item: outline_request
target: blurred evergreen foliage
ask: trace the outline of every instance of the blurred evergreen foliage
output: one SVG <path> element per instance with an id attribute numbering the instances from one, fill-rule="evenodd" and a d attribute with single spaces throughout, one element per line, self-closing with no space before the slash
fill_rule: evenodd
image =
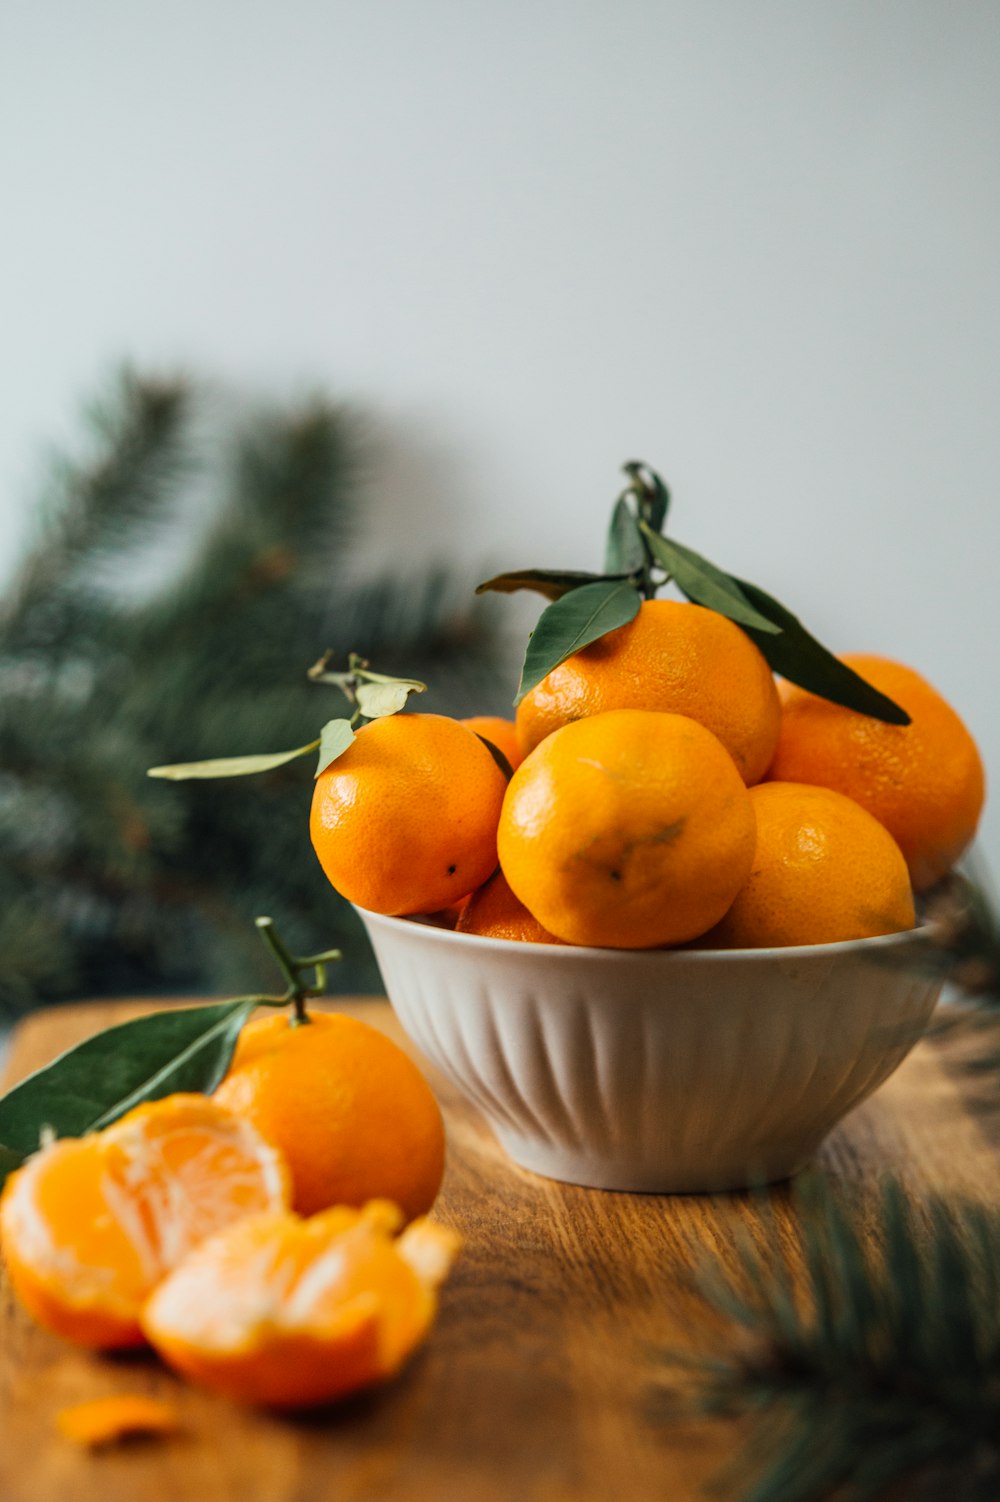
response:
<path id="1" fill-rule="evenodd" d="M 8 1015 L 44 1001 L 82 994 L 248 991 L 273 979 L 251 920 L 268 912 L 299 952 L 342 944 L 346 960 L 330 976 L 338 991 L 381 989 L 360 923 L 324 880 L 308 842 L 311 758 L 262 777 L 177 786 L 145 777 L 152 764 L 288 748 L 311 739 L 344 705 L 337 691 L 307 683 L 306 668 L 328 647 L 344 660 L 356 650 L 380 670 L 425 678 L 432 688 L 420 707 L 446 713 L 494 712 L 510 699 L 513 678 L 487 611 L 445 570 L 414 579 L 359 583 L 351 575 L 350 546 L 358 504 L 359 453 L 354 424 L 342 411 L 319 399 L 290 411 L 256 410 L 224 438 L 212 430 L 210 393 L 184 381 L 154 381 L 126 372 L 90 416 L 91 450 L 84 460 L 56 459 L 34 542 L 0 604 L 0 1004 Z M 141 592 L 134 581 L 177 535 L 193 532 L 197 538 L 177 577 Z"/>

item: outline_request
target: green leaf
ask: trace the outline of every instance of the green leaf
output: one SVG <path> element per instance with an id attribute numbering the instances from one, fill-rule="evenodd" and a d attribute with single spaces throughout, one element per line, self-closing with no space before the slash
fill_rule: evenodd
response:
<path id="1" fill-rule="evenodd" d="M 535 569 L 524 569 L 498 575 L 478 585 L 476 589 L 477 594 L 488 592 L 513 593 L 522 590 L 530 590 L 541 594 L 551 601 L 555 601 L 572 591 L 599 582 L 606 582 L 607 576 L 588 572 Z"/>
<path id="2" fill-rule="evenodd" d="M 338 719 L 327 722 L 322 729 L 320 741 L 314 744 L 319 745 L 319 756 L 314 778 L 318 778 L 328 766 L 348 749 L 356 736 L 351 721 L 344 719 Z"/>
<path id="3" fill-rule="evenodd" d="M 140 1103 L 161 1098 L 176 1091 L 209 1092 L 219 1083 L 229 1064 L 240 1030 L 259 1002 L 259 998 L 247 997 L 208 1006 L 160 1011 L 104 1030 L 24 1079 L 0 1099 L 0 1173 L 5 1175 L 39 1147 L 43 1130 L 59 1137 L 76 1137 L 103 1128 Z"/>
<path id="4" fill-rule="evenodd" d="M 477 737 L 491 754 L 498 767 L 507 779 L 509 781 L 513 774 L 513 769 L 508 759 L 501 749 L 485 736 L 480 735 L 476 731 Z"/>
<path id="5" fill-rule="evenodd" d="M 745 597 L 780 630 L 779 636 L 746 628 L 774 671 L 797 685 L 834 703 L 888 723 L 906 725 L 911 722 L 908 713 L 822 646 L 784 606 L 757 586 L 742 580 L 735 580 Z"/>
<path id="6" fill-rule="evenodd" d="M 551 671 L 571 654 L 635 618 L 641 605 L 641 596 L 632 584 L 606 580 L 588 584 L 557 600 L 546 608 L 529 640 L 515 704 Z"/>
<path id="7" fill-rule="evenodd" d="M 410 694 L 424 690 L 422 685 L 416 685 L 411 681 L 391 680 L 387 682 L 360 682 L 356 689 L 356 699 L 358 707 L 366 718 L 373 719 L 392 715 L 405 708 Z"/>
<path id="8" fill-rule="evenodd" d="M 693 602 L 714 610 L 744 627 L 751 627 L 759 632 L 774 635 L 783 629 L 754 607 L 733 578 L 697 553 L 669 539 L 659 536 L 645 523 L 640 523 L 655 561 L 671 575 L 683 593 Z"/>
<path id="9" fill-rule="evenodd" d="M 607 574 L 631 575 L 643 567 L 647 558 L 637 517 L 624 496 L 618 499 L 613 510 L 605 549 L 605 569 Z"/>
<path id="10" fill-rule="evenodd" d="M 320 739 L 295 749 L 287 751 L 208 760 L 189 763 L 159 766 L 148 769 L 147 773 L 149 777 L 178 781 L 196 779 L 215 779 L 250 775 L 271 770 L 308 754 L 320 746 Z"/>
<path id="11" fill-rule="evenodd" d="M 669 490 L 657 472 L 641 461 L 629 461 L 622 466 L 624 472 L 629 475 L 640 507 L 640 517 L 657 533 L 662 531 L 669 506 L 670 496 Z"/>

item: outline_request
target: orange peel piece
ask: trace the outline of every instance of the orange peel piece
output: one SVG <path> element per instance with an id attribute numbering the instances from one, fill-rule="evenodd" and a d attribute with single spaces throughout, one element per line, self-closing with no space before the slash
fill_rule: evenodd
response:
<path id="1" fill-rule="evenodd" d="M 56 1416 L 57 1427 L 64 1437 L 83 1448 L 99 1449 L 132 1437 L 165 1437 L 180 1431 L 180 1421 L 176 1408 L 169 1403 L 139 1394 L 119 1394 L 92 1400 L 60 1410 Z"/>

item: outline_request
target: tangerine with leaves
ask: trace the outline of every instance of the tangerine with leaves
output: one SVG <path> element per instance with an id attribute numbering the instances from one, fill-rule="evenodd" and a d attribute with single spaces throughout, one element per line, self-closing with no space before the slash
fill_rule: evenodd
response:
<path id="1" fill-rule="evenodd" d="M 914 904 L 905 860 L 896 842 L 882 824 L 852 799 L 827 788 L 772 780 L 748 790 L 756 818 L 756 843 L 751 874 L 720 923 L 702 941 L 705 947 L 754 948 L 828 943 L 872 937 L 911 929 L 915 921 Z"/>
<path id="2" fill-rule="evenodd" d="M 392 1376 L 425 1336 L 435 1313 L 437 1290 L 459 1246 L 456 1234 L 423 1220 L 414 1222 L 396 1238 L 401 1218 L 395 1205 L 376 1203 L 357 1210 L 338 1207 L 307 1220 L 281 1213 L 253 1216 L 206 1242 L 159 1287 L 144 1310 L 143 1328 L 158 1353 L 180 1373 L 235 1400 L 280 1408 L 295 1408 L 325 1403 Z"/>
<path id="3" fill-rule="evenodd" d="M 731 756 L 711 731 L 687 716 L 640 710 L 614 710 L 565 725 L 542 741 L 512 776 L 498 832 L 501 865 L 512 890 L 546 929 L 568 943 L 619 948 L 649 948 L 684 942 L 706 931 L 721 918 L 749 873 L 754 850 L 754 816 L 748 794 Z"/>
<path id="4" fill-rule="evenodd" d="M 455 719 L 432 714 L 404 713 L 378 719 L 360 729 L 350 746 L 316 779 L 310 825 L 313 845 L 327 878 L 342 896 L 366 909 L 392 916 L 444 910 L 483 883 L 497 865 L 496 831 L 507 780 L 489 750 L 475 734 Z"/>
<path id="5" fill-rule="evenodd" d="M 138 1107 L 112 1126 L 87 1136 L 56 1141 L 28 1159 L 7 1181 L 0 1204 L 0 1240 L 14 1291 L 37 1321 L 59 1335 L 99 1349 L 143 1344 L 139 1314 L 153 1287 L 205 1237 L 249 1213 L 284 1209 L 290 1201 L 290 1178 L 279 1153 L 251 1126 L 205 1095 L 177 1094 Z"/>
<path id="6" fill-rule="evenodd" d="M 313 1011 L 302 1024 L 287 1012 L 276 1012 L 249 1023 L 241 1032 L 229 1070 L 212 1098 L 247 1121 L 281 1152 L 291 1172 L 293 1209 L 308 1216 L 337 1204 L 359 1207 L 372 1198 L 388 1199 L 400 1206 L 408 1220 L 428 1211 L 436 1197 L 444 1172 L 445 1140 L 440 1108 L 422 1073 L 404 1051 L 373 1026 L 344 1014 Z"/>
<path id="7" fill-rule="evenodd" d="M 975 741 L 957 713 L 922 676 L 909 667 L 879 656 L 853 653 L 842 660 L 908 711 L 912 723 L 904 726 L 888 724 L 830 702 L 793 685 L 782 685 L 782 724 L 770 775 L 777 780 L 816 784 L 847 795 L 868 810 L 893 835 L 907 862 L 915 890 L 926 891 L 950 870 L 974 837 L 984 800 L 984 769 Z"/>
<path id="8" fill-rule="evenodd" d="M 739 626 L 713 610 L 677 600 L 644 600 L 635 618 L 566 658 L 522 698 L 517 710 L 518 737 L 523 750 L 530 751 L 553 731 L 572 721 L 619 708 L 683 714 L 699 722 L 722 742 L 748 785 L 760 780 L 768 769 L 778 737 L 780 705 L 773 675 L 762 653 Z"/>

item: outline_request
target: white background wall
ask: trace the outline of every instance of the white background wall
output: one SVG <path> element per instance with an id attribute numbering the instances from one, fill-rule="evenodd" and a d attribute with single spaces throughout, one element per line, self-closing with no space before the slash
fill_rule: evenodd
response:
<path id="1" fill-rule="evenodd" d="M 1000 856 L 1000 707 L 995 660 L 1000 474 L 997 374 L 1000 335 L 1000 4 L 984 0 L 173 0 L 4 0 L 0 10 L 0 572 L 21 539 L 41 442 L 73 432 L 76 404 L 123 355 L 146 367 L 185 365 L 267 391 L 297 393 L 320 382 L 370 413 L 379 437 L 362 569 L 390 551 L 400 567 L 438 551 L 473 562 L 596 565 L 620 461 L 638 455 L 659 466 L 673 487 L 675 535 L 785 598 L 834 648 L 878 650 L 918 665 L 962 710 L 984 747 L 995 791 L 986 846 Z"/>

